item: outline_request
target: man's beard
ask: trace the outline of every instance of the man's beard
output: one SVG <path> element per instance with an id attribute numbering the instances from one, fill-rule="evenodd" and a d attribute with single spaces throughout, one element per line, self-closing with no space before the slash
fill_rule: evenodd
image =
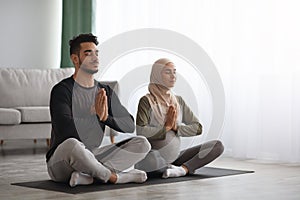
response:
<path id="1" fill-rule="evenodd" d="M 92 70 L 93 69 L 88 69 L 84 67 L 81 66 L 80 68 L 82 68 L 80 69 L 89 74 L 94 74 L 98 72 L 98 69 Z"/>
<path id="2" fill-rule="evenodd" d="M 80 59 L 79 57 L 79 59 L 80 69 L 89 74 L 94 74 L 98 72 L 98 69 L 92 70 L 94 69 L 89 69 L 85 67 L 87 65 L 83 64 L 83 63 Z"/>

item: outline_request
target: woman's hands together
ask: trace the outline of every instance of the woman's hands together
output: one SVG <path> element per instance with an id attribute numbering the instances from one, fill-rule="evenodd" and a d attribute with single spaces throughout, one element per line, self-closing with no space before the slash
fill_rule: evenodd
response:
<path id="1" fill-rule="evenodd" d="M 178 114 L 175 106 L 174 105 L 170 105 L 166 115 L 165 121 L 165 125 L 166 131 L 168 131 L 172 130 L 176 132 L 177 132 L 177 125 L 176 120 L 177 122 L 177 116 Z"/>

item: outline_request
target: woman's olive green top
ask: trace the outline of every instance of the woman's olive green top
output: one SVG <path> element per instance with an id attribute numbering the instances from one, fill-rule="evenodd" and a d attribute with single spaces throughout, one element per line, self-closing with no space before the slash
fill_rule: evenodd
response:
<path id="1" fill-rule="evenodd" d="M 136 120 L 136 129 L 137 135 L 142 135 L 146 137 L 152 145 L 152 149 L 159 150 L 161 155 L 170 163 L 174 161 L 178 157 L 180 150 L 180 136 L 185 137 L 200 135 L 202 132 L 202 126 L 197 118 L 183 100 L 181 96 L 176 96 L 178 103 L 180 106 L 180 111 L 178 112 L 177 125 L 177 132 L 171 130 L 167 132 L 164 126 L 164 122 L 158 122 L 153 113 L 148 99 L 145 95 L 140 100 L 138 106 L 138 110 Z"/>

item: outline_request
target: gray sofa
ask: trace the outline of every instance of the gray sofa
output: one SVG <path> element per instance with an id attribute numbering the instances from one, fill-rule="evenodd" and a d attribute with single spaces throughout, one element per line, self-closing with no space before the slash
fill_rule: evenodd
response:
<path id="1" fill-rule="evenodd" d="M 50 92 L 53 86 L 61 80 L 73 74 L 75 68 L 55 69 L 14 69 L 0 68 L 0 139 L 2 145 L 3 140 L 12 139 L 39 139 L 43 138 L 48 139 L 50 138 L 50 132 L 51 128 L 49 106 Z"/>
<path id="2" fill-rule="evenodd" d="M 0 139 L 2 145 L 4 140 L 13 139 L 32 139 L 36 142 L 36 139 L 46 139 L 48 145 L 49 145 L 51 132 L 51 121 L 49 108 L 50 94 L 52 87 L 57 83 L 63 79 L 70 76 L 74 73 L 74 68 L 54 69 L 14 69 L 0 68 Z M 118 135 L 118 133 L 108 128 L 106 128 L 105 134 L 111 137 L 104 137 L 104 144 L 114 142 L 114 136 Z M 113 88 L 117 94 L 119 90 L 117 81 L 103 81 L 102 83 L 106 84 Z"/>

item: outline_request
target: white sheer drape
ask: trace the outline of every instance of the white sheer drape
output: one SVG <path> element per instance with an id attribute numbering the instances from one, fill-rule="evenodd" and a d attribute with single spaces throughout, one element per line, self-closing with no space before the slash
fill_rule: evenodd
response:
<path id="1" fill-rule="evenodd" d="M 178 0 L 114 0 L 108 1 L 98 0 L 98 35 L 101 42 L 126 31 L 143 28 L 159 28 L 172 30 L 187 36 L 203 47 L 215 64 L 223 81 L 226 97 L 226 116 L 222 139 L 226 148 L 226 154 L 234 157 L 259 159 L 286 162 L 300 162 L 300 49 L 300 11 L 300 2 L 296 0 L 191 0 L 184 1 Z M 128 69 L 125 62 L 123 67 L 117 69 L 116 73 L 127 73 Z M 139 56 L 139 63 L 143 64 L 143 56 Z M 205 118 L 199 111 L 199 118 Z M 145 57 L 145 65 L 150 63 Z M 114 78 L 114 74 L 107 77 Z M 134 63 L 133 59 L 130 64 Z"/>

